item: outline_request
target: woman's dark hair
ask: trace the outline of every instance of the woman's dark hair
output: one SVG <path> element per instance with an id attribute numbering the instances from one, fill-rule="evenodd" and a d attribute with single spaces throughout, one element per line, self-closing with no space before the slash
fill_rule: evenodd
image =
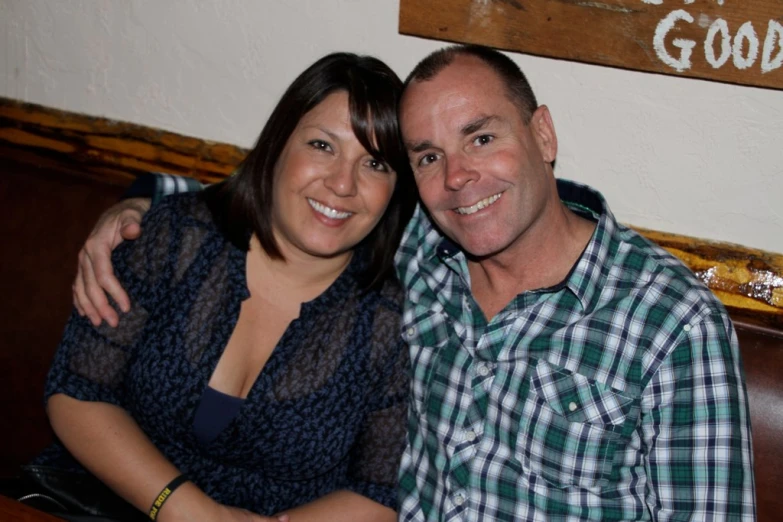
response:
<path id="1" fill-rule="evenodd" d="M 353 131 L 359 141 L 374 158 L 389 165 L 397 174 L 396 185 L 385 213 L 374 229 L 360 244 L 367 252 L 367 266 L 360 284 L 364 289 L 375 288 L 394 273 L 393 259 L 404 229 L 413 212 L 418 197 L 406 151 L 401 138 L 397 115 L 398 106 L 402 90 L 402 82 L 388 66 L 376 58 L 348 53 L 334 53 L 321 58 L 296 78 L 283 95 L 270 116 L 253 148 L 230 178 L 207 189 L 204 196 L 219 227 L 234 245 L 246 251 L 249 247 L 249 233 L 254 232 L 268 255 L 279 260 L 283 258 L 273 234 L 272 217 L 274 173 L 276 164 L 286 144 L 302 117 L 334 92 L 345 91 L 349 97 L 349 109 Z"/>

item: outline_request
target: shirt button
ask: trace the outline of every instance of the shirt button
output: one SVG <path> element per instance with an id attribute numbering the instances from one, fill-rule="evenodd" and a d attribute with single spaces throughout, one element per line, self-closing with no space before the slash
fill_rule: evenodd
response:
<path id="1" fill-rule="evenodd" d="M 479 375 L 483 377 L 486 377 L 490 372 L 489 368 L 485 364 L 481 364 L 483 365 L 479 366 L 478 371 Z"/>
<path id="2" fill-rule="evenodd" d="M 575 402 L 571 402 L 569 405 L 569 410 L 572 412 L 576 411 L 577 407 L 577 405 Z"/>
<path id="3" fill-rule="evenodd" d="M 691 329 L 692 328 L 690 324 L 686 324 L 683 328 L 685 332 L 689 332 Z"/>
<path id="4" fill-rule="evenodd" d="M 471 430 L 466 433 L 465 438 L 468 442 L 472 442 L 476 440 L 477 437 L 475 432 Z"/>
<path id="5" fill-rule="evenodd" d="M 460 506 L 464 504 L 465 500 L 464 496 L 460 494 L 459 494 L 455 496 L 454 501 L 457 506 Z"/>
<path id="6" fill-rule="evenodd" d="M 412 336 L 414 335 L 416 331 L 414 327 L 409 327 L 407 330 L 407 334 L 410 336 Z"/>

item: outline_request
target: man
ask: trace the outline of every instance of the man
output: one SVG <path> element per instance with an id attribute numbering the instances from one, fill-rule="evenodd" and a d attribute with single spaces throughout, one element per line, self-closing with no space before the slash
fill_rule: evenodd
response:
<path id="1" fill-rule="evenodd" d="M 496 51 L 474 46 L 455 46 L 437 51 L 418 64 L 407 80 L 400 113 L 402 129 L 423 204 L 413 217 L 397 256 L 398 272 L 408 294 L 402 333 L 411 350 L 413 379 L 408 444 L 400 469 L 400 520 L 563 520 L 755 520 L 755 504 L 749 415 L 736 336 L 723 306 L 685 267 L 670 255 L 616 222 L 601 195 L 589 188 L 553 177 L 558 141 L 548 108 L 538 105 L 525 76 L 511 60 Z"/>
<path id="2" fill-rule="evenodd" d="M 398 253 L 398 271 L 408 293 L 403 333 L 411 348 L 414 382 L 408 446 L 401 466 L 402 520 L 752 520 L 755 515 L 749 418 L 736 337 L 724 307 L 677 260 L 616 222 L 600 195 L 589 188 L 553 178 L 557 141 L 549 110 L 538 105 L 522 72 L 504 55 L 484 48 L 458 47 L 438 51 L 421 62 L 409 76 L 401 110 L 402 130 L 426 214 L 419 208 Z"/>

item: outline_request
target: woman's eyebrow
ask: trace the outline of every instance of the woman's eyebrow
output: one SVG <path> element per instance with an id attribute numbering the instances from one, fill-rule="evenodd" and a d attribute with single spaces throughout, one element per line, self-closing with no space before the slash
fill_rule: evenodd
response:
<path id="1" fill-rule="evenodd" d="M 328 136 L 335 141 L 339 139 L 338 135 L 332 131 L 321 125 L 315 124 L 307 125 L 302 126 L 302 129 L 313 129 L 319 131 Z"/>

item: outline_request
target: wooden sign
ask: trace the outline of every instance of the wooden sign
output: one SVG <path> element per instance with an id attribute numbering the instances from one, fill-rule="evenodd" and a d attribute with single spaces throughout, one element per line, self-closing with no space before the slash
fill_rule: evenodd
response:
<path id="1" fill-rule="evenodd" d="M 783 89 L 783 0 L 427 0 L 400 0 L 400 33 L 463 43 L 476 43 L 512 51 L 630 69 L 778 89 Z"/>

